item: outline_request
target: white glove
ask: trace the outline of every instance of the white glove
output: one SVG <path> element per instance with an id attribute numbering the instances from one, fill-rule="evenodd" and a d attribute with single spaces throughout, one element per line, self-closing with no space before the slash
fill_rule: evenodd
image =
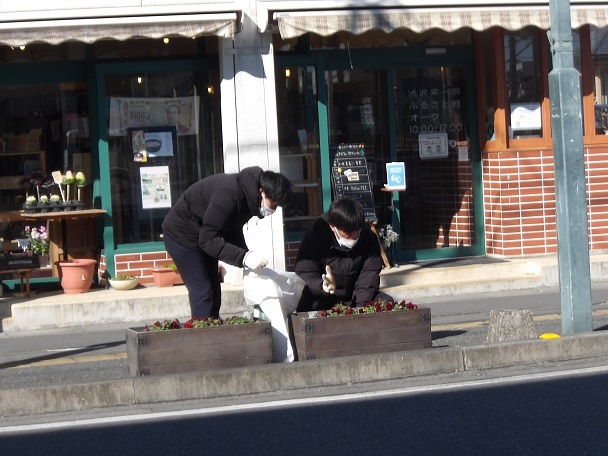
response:
<path id="1" fill-rule="evenodd" d="M 322 287 L 323 291 L 329 294 L 334 294 L 335 292 L 335 285 L 334 278 L 329 265 L 327 265 L 326 268 L 326 273 L 322 275 Z"/>
<path id="2" fill-rule="evenodd" d="M 256 253 L 252 251 L 248 251 L 245 256 L 243 262 L 244 267 L 251 269 L 257 269 L 265 267 L 269 262 L 260 254 Z"/>

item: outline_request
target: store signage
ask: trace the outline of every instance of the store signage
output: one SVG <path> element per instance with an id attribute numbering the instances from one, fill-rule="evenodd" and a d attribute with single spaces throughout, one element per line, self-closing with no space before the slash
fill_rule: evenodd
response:
<path id="1" fill-rule="evenodd" d="M 421 159 L 425 159 L 444 158 L 448 157 L 448 138 L 447 133 L 431 133 L 429 134 L 420 134 L 418 138 L 419 140 L 419 155 Z"/>
<path id="2" fill-rule="evenodd" d="M 392 190 L 406 190 L 405 167 L 404 162 L 392 162 L 386 164 L 387 184 L 385 184 L 385 188 Z"/>
<path id="3" fill-rule="evenodd" d="M 369 171 L 366 158 L 364 144 L 344 144 L 330 145 L 331 167 L 332 184 L 334 192 L 335 199 L 347 197 L 355 199 L 361 203 L 364 209 L 366 221 L 369 223 L 377 222 L 373 194 L 373 185 L 370 180 Z"/>

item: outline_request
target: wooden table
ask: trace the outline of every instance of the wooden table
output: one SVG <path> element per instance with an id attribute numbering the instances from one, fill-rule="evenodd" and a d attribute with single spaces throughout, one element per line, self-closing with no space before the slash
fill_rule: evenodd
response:
<path id="1" fill-rule="evenodd" d="M 69 259 L 68 244 L 67 221 L 82 219 L 84 220 L 89 219 L 89 220 L 106 214 L 107 210 L 97 209 L 84 209 L 86 210 L 38 213 L 28 214 L 21 212 L 20 215 L 23 221 L 33 220 L 47 223 L 47 230 L 48 228 L 48 222 L 55 221 L 60 221 L 61 225 L 61 245 L 56 247 L 61 248 L 63 255 L 63 260 L 66 261 Z M 51 264 L 60 258 L 52 258 Z M 51 234 L 49 231 L 49 238 L 51 238 Z"/>

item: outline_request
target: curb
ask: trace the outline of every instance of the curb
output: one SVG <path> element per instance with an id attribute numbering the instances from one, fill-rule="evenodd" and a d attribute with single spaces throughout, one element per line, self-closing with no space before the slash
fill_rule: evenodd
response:
<path id="1" fill-rule="evenodd" d="M 442 347 L 377 355 L 369 355 L 220 370 L 191 374 L 155 377 L 141 377 L 105 382 L 0 391 L 0 417 L 75 411 L 105 407 L 124 406 L 263 393 L 284 390 L 341 385 L 446 373 L 482 370 L 502 367 L 608 356 L 608 331 L 568 336 L 559 339 L 514 341 L 467 347 Z"/>

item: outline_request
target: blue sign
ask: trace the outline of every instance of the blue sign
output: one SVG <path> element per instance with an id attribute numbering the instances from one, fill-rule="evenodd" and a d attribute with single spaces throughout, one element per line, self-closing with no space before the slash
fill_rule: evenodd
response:
<path id="1" fill-rule="evenodd" d="M 387 184 L 385 184 L 386 189 L 397 190 L 403 190 L 406 188 L 405 171 L 405 166 L 404 162 L 392 162 L 386 164 L 387 180 Z"/>

